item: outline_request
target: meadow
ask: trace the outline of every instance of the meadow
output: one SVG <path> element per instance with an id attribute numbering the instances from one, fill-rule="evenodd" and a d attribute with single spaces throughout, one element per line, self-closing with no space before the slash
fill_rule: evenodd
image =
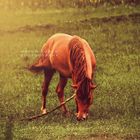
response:
<path id="1" fill-rule="evenodd" d="M 140 139 L 140 95 L 140 40 L 140 6 L 135 6 L 121 5 L 119 6 L 113 6 L 103 7 L 103 6 L 96 8 L 92 7 L 80 8 L 56 8 L 40 9 L 33 11 L 28 8 L 13 10 L 0 10 L 0 139 L 29 140 L 53 140 L 62 139 L 66 140 L 103 139 L 116 139 L 133 139 L 137 140 Z M 43 79 L 43 74 L 36 75 L 23 68 L 33 63 L 35 59 L 38 55 L 42 46 L 50 36 L 59 32 L 67 33 L 73 35 L 78 35 L 87 40 L 92 48 L 95 54 L 97 62 L 97 67 L 95 81 L 98 86 L 94 93 L 94 102 L 90 109 L 90 117 L 85 121 L 78 122 L 74 114 L 76 109 L 74 100 L 70 101 L 67 105 L 71 113 L 70 117 L 63 116 L 60 110 L 58 110 L 47 116 L 30 122 L 26 121 L 20 121 L 20 119 L 40 113 L 41 101 L 41 86 Z M 58 80 L 58 74 L 56 73 L 51 82 L 49 89 L 49 93 L 47 97 L 47 108 L 49 110 L 55 107 L 59 104 L 55 90 Z M 70 85 L 72 84 L 70 79 L 65 89 L 65 97 L 67 98 L 71 96 L 74 92 Z"/>

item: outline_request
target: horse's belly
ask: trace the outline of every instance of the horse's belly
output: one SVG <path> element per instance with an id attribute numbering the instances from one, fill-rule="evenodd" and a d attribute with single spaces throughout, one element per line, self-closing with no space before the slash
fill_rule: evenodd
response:
<path id="1" fill-rule="evenodd" d="M 59 72 L 62 76 L 67 77 L 71 77 L 71 71 L 68 65 L 68 64 L 65 63 L 65 64 L 61 62 L 59 64 L 59 60 L 58 62 L 54 62 L 52 66 L 53 68 L 54 69 Z"/>

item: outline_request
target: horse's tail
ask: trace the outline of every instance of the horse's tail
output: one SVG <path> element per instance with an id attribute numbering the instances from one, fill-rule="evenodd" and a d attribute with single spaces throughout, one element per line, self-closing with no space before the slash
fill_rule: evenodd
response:
<path id="1" fill-rule="evenodd" d="M 44 69 L 45 68 L 34 65 L 32 65 L 28 67 L 28 70 L 34 73 L 39 73 L 43 71 Z"/>
<path id="2" fill-rule="evenodd" d="M 40 61 L 40 57 L 35 63 L 27 67 L 28 70 L 32 72 L 37 74 L 43 71 L 44 70 L 44 66 L 43 66 L 41 62 L 40 64 L 41 59 Z"/>

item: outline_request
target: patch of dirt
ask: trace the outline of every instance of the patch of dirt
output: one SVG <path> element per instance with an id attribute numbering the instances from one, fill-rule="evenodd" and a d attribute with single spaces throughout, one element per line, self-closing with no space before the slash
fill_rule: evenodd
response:
<path id="1" fill-rule="evenodd" d="M 10 33 L 23 32 L 40 31 L 44 32 L 45 31 L 52 29 L 58 29 L 67 30 L 65 29 L 69 30 L 70 28 L 74 29 L 79 27 L 79 24 L 86 25 L 85 27 L 86 29 L 87 25 L 94 24 L 100 24 L 109 23 L 118 24 L 119 22 L 123 22 L 130 21 L 136 23 L 140 23 L 140 13 L 136 13 L 127 15 L 114 16 L 99 18 L 92 18 L 83 20 L 76 22 L 67 23 L 67 26 L 62 26 L 62 27 L 57 25 L 51 24 L 45 24 L 33 25 L 35 26 L 28 25 L 21 27 L 18 28 L 13 30 L 9 30 L 5 31 L 6 30 L 0 30 L 1 35 L 3 33 Z M 70 25 L 72 26 L 69 26 Z"/>
<path id="2" fill-rule="evenodd" d="M 84 139 L 89 140 L 139 140 L 140 139 L 139 135 L 129 136 L 119 137 L 115 135 L 107 134 L 91 134 L 88 136 L 76 136 L 72 135 L 64 138 L 64 140 L 86 140 Z"/>
<path id="3" fill-rule="evenodd" d="M 44 24 L 40 24 L 38 25 L 33 25 L 35 26 L 28 25 L 21 27 L 18 28 L 13 30 L 0 30 L 0 33 L 10 33 L 23 32 L 39 31 L 50 29 L 56 28 L 56 25 L 50 24 L 46 24 L 42 25 Z"/>
<path id="4" fill-rule="evenodd" d="M 117 23 L 116 24 L 120 22 L 124 22 L 130 20 L 136 23 L 140 23 L 140 13 L 133 13 L 135 14 L 123 15 L 117 16 L 113 16 L 101 18 L 93 18 L 82 20 L 81 23 L 111 23 L 109 22 L 113 23 Z"/>
<path id="5" fill-rule="evenodd" d="M 23 27 L 18 28 L 16 31 L 26 32 L 33 31 L 37 31 L 47 29 L 51 29 L 57 26 L 52 24 L 48 24 L 44 25 L 41 24 L 33 26 L 27 25 Z"/>
<path id="6" fill-rule="evenodd" d="M 63 139 L 65 140 L 86 140 L 84 139 L 89 140 L 123 140 L 120 138 L 118 138 L 114 136 L 103 135 L 99 135 L 93 134 L 95 135 L 87 136 L 88 137 L 84 136 L 83 137 L 81 136 L 70 136 Z"/>

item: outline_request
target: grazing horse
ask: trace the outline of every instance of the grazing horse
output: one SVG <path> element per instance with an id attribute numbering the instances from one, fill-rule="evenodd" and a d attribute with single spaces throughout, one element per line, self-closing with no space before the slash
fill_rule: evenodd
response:
<path id="1" fill-rule="evenodd" d="M 33 72 L 38 73 L 42 71 L 44 71 L 44 81 L 42 87 L 42 108 L 41 106 L 42 113 L 46 113 L 46 96 L 48 91 L 48 87 L 53 75 L 55 71 L 59 72 L 60 78 L 59 82 L 57 86 L 56 91 L 60 102 L 61 104 L 64 100 L 64 89 L 66 85 L 68 77 L 69 78 L 71 78 L 73 83 L 72 86 L 75 89 L 76 93 L 75 99 L 77 107 L 77 120 L 82 120 L 87 118 L 89 110 L 89 106 L 92 104 L 93 98 L 92 90 L 96 87 L 93 83 L 92 80 L 92 76 L 93 78 L 95 74 L 95 70 L 96 62 L 95 57 L 87 41 L 77 36 L 73 36 L 66 34 L 59 33 L 54 35 L 50 37 L 46 43 L 44 45 L 41 51 L 41 55 L 40 56 L 33 65 L 32 65 L 28 68 Z M 65 105 L 63 105 L 62 108 L 63 112 L 67 112 L 68 111 Z"/>

